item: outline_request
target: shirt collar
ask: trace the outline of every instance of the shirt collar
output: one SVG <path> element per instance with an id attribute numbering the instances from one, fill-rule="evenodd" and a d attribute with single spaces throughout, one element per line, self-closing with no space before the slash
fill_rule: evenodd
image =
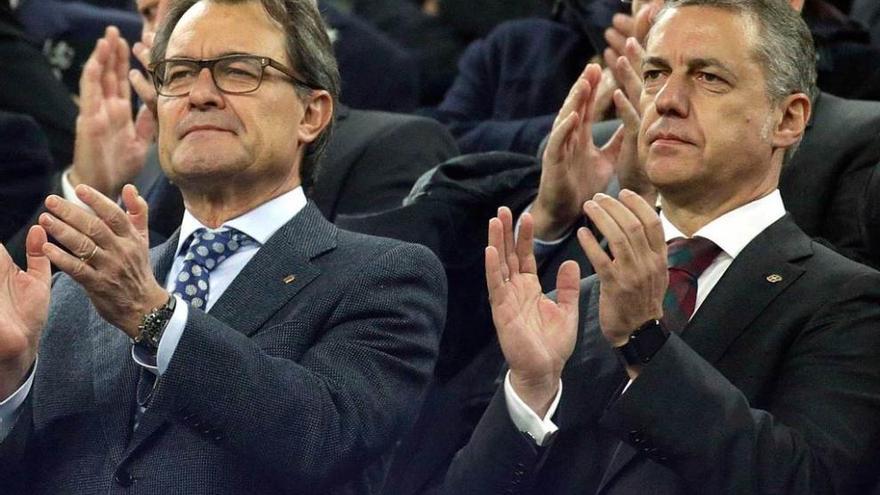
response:
<path id="1" fill-rule="evenodd" d="M 279 229 L 289 221 L 305 207 L 307 202 L 303 189 L 299 186 L 292 190 L 268 201 L 254 209 L 240 216 L 223 223 L 220 228 L 212 229 L 205 226 L 186 209 L 181 226 L 177 249 L 178 254 L 195 231 L 200 228 L 215 232 L 233 228 L 248 235 L 262 245 Z"/>
<path id="2" fill-rule="evenodd" d="M 754 238 L 772 224 L 785 215 L 785 210 L 779 190 L 777 189 L 769 194 L 728 212 L 713 220 L 693 234 L 711 240 L 732 258 L 736 257 Z M 661 211 L 660 217 L 665 236 L 667 242 L 677 237 L 687 237 L 676 227 L 671 223 Z"/>

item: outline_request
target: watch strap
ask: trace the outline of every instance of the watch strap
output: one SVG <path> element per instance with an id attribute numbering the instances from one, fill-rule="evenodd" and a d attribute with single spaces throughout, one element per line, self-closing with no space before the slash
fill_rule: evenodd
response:
<path id="1" fill-rule="evenodd" d="M 176 305 L 176 298 L 170 295 L 168 300 L 164 305 L 154 308 L 148 313 L 142 317 L 141 323 L 139 326 L 139 335 L 134 341 L 135 344 L 144 346 L 154 351 L 157 350 L 163 334 L 174 312 Z"/>
<path id="2" fill-rule="evenodd" d="M 622 361 L 624 365 L 643 365 L 650 362 L 669 337 L 669 332 L 665 329 L 660 321 L 655 319 L 648 321 L 630 335 L 627 342 L 623 345 L 615 348 L 618 356 Z"/>

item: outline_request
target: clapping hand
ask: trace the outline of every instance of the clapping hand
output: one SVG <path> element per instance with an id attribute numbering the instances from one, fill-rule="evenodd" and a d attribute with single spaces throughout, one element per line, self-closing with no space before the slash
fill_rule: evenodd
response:
<path id="1" fill-rule="evenodd" d="M 26 242 L 27 258 L 27 271 L 22 271 L 13 261 L 4 247 L 0 244 L 0 401 L 4 400 L 15 391 L 24 380 L 36 356 L 39 338 L 47 319 L 50 296 L 51 266 L 49 261 L 41 249 L 46 242 L 46 233 L 40 226 L 33 226 L 28 233 Z"/>
<path id="2" fill-rule="evenodd" d="M 557 279 L 557 300 L 553 301 L 543 294 L 537 274 L 537 267 L 532 247 L 533 237 L 533 222 L 528 212 L 522 216 L 518 238 L 514 241 L 511 211 L 504 206 L 489 223 L 489 243 L 485 253 L 486 278 L 493 318 L 501 347 L 510 368 L 511 383 L 518 396 L 540 416 L 544 416 L 557 392 L 562 370 L 574 348 L 577 334 L 579 286 L 580 274 L 578 264 L 568 260 L 560 266 Z"/>

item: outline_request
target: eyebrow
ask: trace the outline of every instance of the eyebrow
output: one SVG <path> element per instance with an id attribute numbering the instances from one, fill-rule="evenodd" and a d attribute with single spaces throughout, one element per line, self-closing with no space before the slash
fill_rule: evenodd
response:
<path id="1" fill-rule="evenodd" d="M 715 58 L 708 57 L 706 58 L 694 58 L 687 61 L 688 72 L 691 72 L 712 67 L 720 69 L 728 77 L 735 81 L 737 78 L 734 71 L 721 61 Z M 642 70 L 649 66 L 667 70 L 672 69 L 670 65 L 663 57 L 651 56 L 643 58 Z"/>
<path id="2" fill-rule="evenodd" d="M 239 55 L 254 56 L 262 57 L 262 55 L 256 55 L 252 53 L 247 52 L 235 51 L 226 51 L 218 54 L 212 57 L 207 58 L 210 59 L 214 59 L 229 56 Z M 199 60 L 203 60 L 200 59 L 183 55 L 174 55 L 176 56 L 166 57 L 169 59 L 178 59 Z"/>

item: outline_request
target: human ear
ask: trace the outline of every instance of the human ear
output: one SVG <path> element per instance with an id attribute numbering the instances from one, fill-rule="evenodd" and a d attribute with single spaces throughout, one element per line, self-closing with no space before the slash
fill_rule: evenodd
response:
<path id="1" fill-rule="evenodd" d="M 772 144 L 774 148 L 788 148 L 794 145 L 800 141 L 804 133 L 811 114 L 811 103 L 809 98 L 803 93 L 796 93 L 786 97 L 778 106 L 779 111 L 777 120 L 774 127 L 772 137 Z"/>
<path id="2" fill-rule="evenodd" d="M 298 137 L 301 142 L 306 143 L 310 143 L 314 141 L 329 124 L 332 118 L 333 112 L 333 99 L 327 91 L 321 90 L 313 90 L 304 102 L 304 113 L 298 129 Z"/>

